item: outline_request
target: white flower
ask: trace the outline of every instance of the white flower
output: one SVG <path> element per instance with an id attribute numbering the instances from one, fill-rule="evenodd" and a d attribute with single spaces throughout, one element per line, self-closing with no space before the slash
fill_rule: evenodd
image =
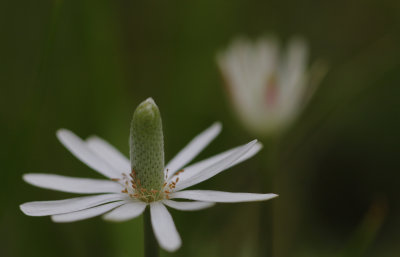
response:
<path id="1" fill-rule="evenodd" d="M 310 78 L 307 69 L 308 49 L 306 43 L 300 39 L 294 39 L 290 41 L 285 52 L 280 53 L 278 42 L 272 38 L 262 38 L 255 42 L 240 38 L 233 42 L 231 46 L 225 51 L 218 54 L 217 59 L 218 64 L 228 88 L 228 92 L 232 101 L 234 108 L 245 127 L 255 134 L 263 136 L 274 133 L 287 127 L 299 114 L 309 99 L 312 92 L 311 84 L 315 84 Z M 319 77 L 324 73 L 321 68 L 321 72 L 313 74 L 313 78 L 318 76 Z"/>
<path id="2" fill-rule="evenodd" d="M 38 187 L 72 193 L 89 194 L 98 194 L 62 200 L 29 202 L 19 206 L 26 215 L 35 216 L 50 216 L 54 222 L 71 222 L 86 219 L 104 214 L 103 219 L 111 221 L 124 221 L 140 216 L 148 205 L 150 209 L 151 219 L 154 233 L 161 247 L 169 251 L 174 251 L 180 247 L 181 240 L 166 206 L 179 210 L 190 211 L 203 209 L 211 206 L 218 202 L 240 202 L 268 200 L 278 195 L 271 194 L 236 193 L 206 190 L 184 190 L 189 187 L 204 181 L 233 166 L 253 156 L 261 149 L 262 145 L 255 140 L 247 144 L 234 148 L 202 161 L 186 166 L 199 153 L 218 135 L 221 129 L 220 123 L 216 123 L 197 136 L 167 164 L 164 172 L 165 182 L 161 190 L 147 190 L 140 187 L 140 183 L 131 167 L 129 160 L 107 142 L 95 136 L 90 137 L 86 140 L 82 140 L 70 131 L 62 129 L 57 132 L 57 137 L 66 148 L 79 159 L 93 169 L 104 175 L 107 179 L 76 178 L 50 174 L 24 174 L 23 179 L 27 182 Z M 175 201 L 171 199 L 186 199 L 192 201 Z"/>

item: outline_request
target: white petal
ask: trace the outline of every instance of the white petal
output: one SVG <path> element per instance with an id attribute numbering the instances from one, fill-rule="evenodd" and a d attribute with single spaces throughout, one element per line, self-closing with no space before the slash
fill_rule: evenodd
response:
<path id="1" fill-rule="evenodd" d="M 154 202 L 150 204 L 151 221 L 154 233 L 157 240 L 160 246 L 164 249 L 171 252 L 176 251 L 181 245 L 181 239 L 177 230 L 176 229 L 174 222 L 170 214 L 166 208 L 162 203 L 158 202 Z"/>
<path id="2" fill-rule="evenodd" d="M 277 197 L 278 195 L 270 193 L 268 194 L 243 193 L 238 193 L 226 192 L 207 190 L 188 190 L 172 193 L 170 196 L 171 199 L 176 198 L 180 198 L 184 199 L 204 201 L 215 202 L 241 202 L 258 201 L 262 201 L 271 199 Z"/>
<path id="3" fill-rule="evenodd" d="M 65 214 L 60 214 L 51 216 L 52 220 L 55 222 L 65 223 L 66 222 L 73 222 L 81 220 L 87 219 L 101 215 L 115 208 L 124 204 L 123 200 L 118 202 L 114 202 L 102 205 L 87 209 L 79 211 L 67 213 Z"/>
<path id="4" fill-rule="evenodd" d="M 279 76 L 281 88 L 282 91 L 278 100 L 281 104 L 280 115 L 286 119 L 291 119 L 303 108 L 305 93 L 309 85 L 306 74 L 308 54 L 308 47 L 306 42 L 300 38 L 293 38 L 289 43 L 285 54 L 282 58 L 282 63 Z"/>
<path id="5" fill-rule="evenodd" d="M 180 202 L 169 200 L 164 200 L 163 203 L 169 207 L 170 207 L 174 209 L 185 211 L 194 211 L 203 209 L 211 207 L 216 204 L 215 203 L 209 202 L 202 202 L 198 201 L 188 202 Z"/>
<path id="6" fill-rule="evenodd" d="M 129 220 L 137 217 L 142 214 L 145 209 L 147 205 L 147 204 L 141 201 L 136 201 L 138 202 L 129 202 L 124 205 L 123 205 L 104 215 L 103 218 L 108 221 L 120 222 Z"/>
<path id="7" fill-rule="evenodd" d="M 210 127 L 198 135 L 193 139 L 166 165 L 166 171 L 168 168 L 168 177 L 170 177 L 176 173 L 176 172 L 183 167 L 199 154 L 203 150 L 220 132 L 222 127 L 221 123 L 217 122 Z"/>
<path id="8" fill-rule="evenodd" d="M 107 180 L 97 179 L 79 178 L 69 177 L 52 174 L 37 174 L 24 174 L 23 179 L 28 183 L 38 187 L 55 190 L 66 192 L 77 193 L 120 193 L 122 189 L 123 189 L 121 185 L 115 182 Z"/>
<path id="9" fill-rule="evenodd" d="M 129 173 L 131 167 L 129 159 L 126 157 L 114 147 L 111 145 L 106 141 L 96 136 L 90 136 L 86 141 L 88 145 L 91 150 L 121 173 Z"/>
<path id="10" fill-rule="evenodd" d="M 176 186 L 175 191 L 178 191 L 194 185 L 204 181 L 216 175 L 229 167 L 236 161 L 237 161 L 245 155 L 257 142 L 257 140 L 254 140 L 249 143 L 240 147 L 221 160 L 213 164 L 198 171 L 195 175 L 184 181 L 180 181 Z"/>
<path id="11" fill-rule="evenodd" d="M 183 172 L 179 174 L 179 179 L 180 183 L 189 179 L 205 168 L 209 167 L 214 164 L 217 163 L 225 158 L 240 148 L 242 146 L 239 146 L 216 155 L 199 162 L 196 163 L 185 168 Z M 227 169 L 240 163 L 250 158 L 260 151 L 262 148 L 262 144 L 258 142 L 250 149 L 250 150 L 231 164 L 225 169 Z M 172 176 L 170 180 L 174 179 Z"/>
<path id="12" fill-rule="evenodd" d="M 121 173 L 117 171 L 101 158 L 91 150 L 85 142 L 70 131 L 65 129 L 61 129 L 57 131 L 57 137 L 61 142 L 73 155 L 86 164 L 90 167 L 107 177 L 112 178 L 119 178 L 121 175 Z"/>
<path id="13" fill-rule="evenodd" d="M 42 201 L 30 202 L 20 205 L 20 209 L 27 215 L 32 216 L 43 216 L 59 214 L 67 213 L 81 210 L 107 203 L 126 199 L 126 197 L 121 194 L 102 194 L 104 195 L 87 196 L 68 199 L 63 200 L 47 201 Z"/>

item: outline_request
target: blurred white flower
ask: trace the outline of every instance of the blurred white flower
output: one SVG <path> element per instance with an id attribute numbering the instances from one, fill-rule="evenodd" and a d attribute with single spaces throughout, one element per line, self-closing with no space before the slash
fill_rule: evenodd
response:
<path id="1" fill-rule="evenodd" d="M 156 190 L 143 187 L 131 167 L 129 159 L 105 141 L 95 136 L 90 137 L 86 140 L 81 139 L 70 131 L 62 129 L 57 132 L 58 139 L 75 156 L 90 167 L 109 179 L 76 178 L 50 174 L 24 174 L 23 179 L 28 183 L 43 188 L 73 193 L 88 194 L 98 194 L 94 195 L 61 200 L 29 202 L 19 206 L 26 215 L 35 216 L 50 216 L 54 222 L 71 222 L 90 218 L 101 215 L 105 220 L 114 221 L 125 221 L 136 217 L 142 214 L 148 205 L 150 209 L 151 219 L 154 233 L 161 247 L 169 251 L 174 251 L 181 246 L 181 240 L 170 214 L 165 206 L 184 211 L 200 210 L 211 206 L 218 202 L 240 202 L 268 200 L 278 195 L 271 194 L 236 193 L 206 190 L 184 190 L 189 187 L 204 181 L 233 166 L 255 155 L 263 146 L 256 140 L 191 165 L 185 166 L 194 158 L 218 135 L 221 129 L 220 123 L 216 123 L 197 136 L 167 164 L 164 170 L 164 183 L 161 189 Z M 185 199 L 193 201 L 175 201 L 170 199 Z"/>
<path id="2" fill-rule="evenodd" d="M 238 38 L 226 50 L 217 54 L 217 62 L 223 76 L 235 110 L 244 126 L 251 132 L 263 136 L 273 134 L 286 128 L 298 115 L 308 101 L 313 91 L 314 81 L 310 81 L 307 63 L 308 55 L 308 48 L 305 42 L 300 38 L 292 39 L 284 52 L 280 51 L 278 42 L 273 38 L 262 38 L 254 42 L 244 38 Z"/>

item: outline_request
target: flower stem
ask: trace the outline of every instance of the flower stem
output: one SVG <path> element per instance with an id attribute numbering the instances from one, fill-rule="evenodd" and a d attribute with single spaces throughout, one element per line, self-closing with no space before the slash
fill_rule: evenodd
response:
<path id="1" fill-rule="evenodd" d="M 144 213 L 144 241 L 144 257 L 159 257 L 159 247 L 154 235 L 152 228 L 151 221 L 150 212 L 150 208 L 146 208 L 145 212 Z"/>
<path id="2" fill-rule="evenodd" d="M 265 203 L 261 205 L 259 217 L 260 218 L 259 237 L 259 244 L 258 255 L 264 257 L 269 257 L 274 256 L 274 247 L 276 238 L 274 238 L 274 210 L 276 203 L 272 202 L 270 203 Z M 266 162 L 263 164 L 267 167 L 263 174 L 261 185 L 263 188 L 263 190 L 271 190 L 275 192 L 275 181 L 279 167 L 279 162 L 278 160 L 279 156 L 278 152 L 279 140 L 279 136 L 274 136 L 265 140 L 264 139 L 265 143 L 267 154 Z"/>

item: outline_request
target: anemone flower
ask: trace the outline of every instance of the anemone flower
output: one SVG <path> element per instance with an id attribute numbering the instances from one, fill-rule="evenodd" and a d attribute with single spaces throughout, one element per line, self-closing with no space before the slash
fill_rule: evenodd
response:
<path id="1" fill-rule="evenodd" d="M 308 69 L 308 48 L 306 42 L 299 38 L 295 38 L 290 41 L 285 51 L 280 51 L 278 41 L 271 37 L 265 37 L 253 42 L 244 38 L 238 38 L 224 51 L 220 52 L 217 56 L 217 63 L 224 79 L 230 99 L 237 114 L 243 125 L 252 133 L 262 137 L 274 134 L 288 127 L 299 115 L 311 97 L 319 81 L 325 73 L 325 65 L 313 65 L 313 69 Z"/>
<path id="2" fill-rule="evenodd" d="M 163 137 L 159 109 L 150 97 L 136 108 L 132 121 L 130 143 L 130 160 L 103 139 L 93 136 L 83 140 L 70 131 L 65 129 L 57 130 L 57 137 L 66 148 L 76 157 L 91 168 L 103 175 L 107 179 L 78 178 L 49 174 L 26 174 L 22 177 L 27 183 L 43 188 L 67 192 L 93 195 L 54 201 L 40 201 L 24 203 L 20 207 L 25 214 L 31 216 L 50 216 L 54 222 L 71 222 L 90 218 L 101 215 L 105 220 L 119 222 L 128 220 L 139 216 L 149 207 L 152 228 L 159 245 L 167 251 L 176 251 L 181 245 L 181 239 L 170 214 L 166 207 L 186 211 L 192 211 L 207 208 L 219 202 L 240 202 L 268 200 L 278 195 L 272 194 L 238 193 L 204 190 L 185 190 L 190 187 L 206 180 L 231 167 L 255 155 L 262 147 L 256 140 L 188 166 L 187 164 L 193 160 L 221 131 L 221 123 L 216 123 L 198 135 L 191 141 L 164 167 L 164 160 Z M 191 201 L 175 201 L 175 199 L 183 199 Z"/>

